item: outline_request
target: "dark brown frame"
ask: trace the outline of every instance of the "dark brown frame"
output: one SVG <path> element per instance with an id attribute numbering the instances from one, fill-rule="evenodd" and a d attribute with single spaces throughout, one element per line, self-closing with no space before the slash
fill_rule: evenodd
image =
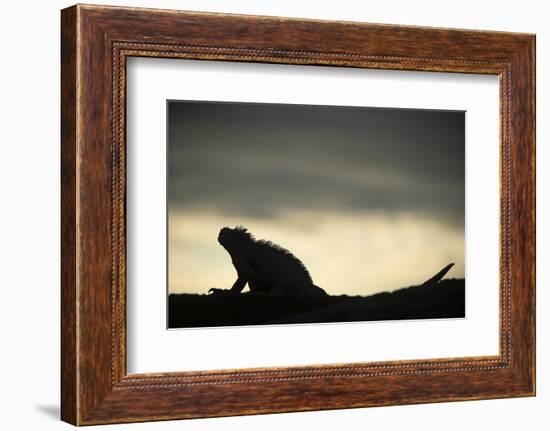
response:
<path id="1" fill-rule="evenodd" d="M 61 31 L 62 111 L 62 232 L 61 419 L 77 425 L 329 409 L 535 395 L 535 35 L 383 25 L 111 7 L 78 5 L 63 10 Z M 501 182 L 500 355 L 492 357 L 445 358 L 430 360 L 214 371 L 127 375 L 125 354 L 125 66 L 127 57 L 136 56 L 408 70 L 493 74 L 500 77 Z"/>

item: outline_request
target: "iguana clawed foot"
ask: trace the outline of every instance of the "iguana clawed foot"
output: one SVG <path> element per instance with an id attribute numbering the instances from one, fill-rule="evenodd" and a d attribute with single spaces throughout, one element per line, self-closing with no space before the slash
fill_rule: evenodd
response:
<path id="1" fill-rule="evenodd" d="M 210 294 L 230 294 L 235 293 L 230 289 L 214 288 L 210 288 L 208 292 Z"/>

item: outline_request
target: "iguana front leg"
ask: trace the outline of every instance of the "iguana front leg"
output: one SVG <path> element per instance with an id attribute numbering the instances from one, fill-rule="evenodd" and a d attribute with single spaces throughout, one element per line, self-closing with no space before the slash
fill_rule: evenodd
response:
<path id="1" fill-rule="evenodd" d="M 244 288 L 247 282 L 247 280 L 243 277 L 238 277 L 237 279 L 229 291 L 233 293 L 240 293 Z"/>
<path id="2" fill-rule="evenodd" d="M 247 283 L 253 276 L 253 271 L 249 263 L 244 259 L 240 257 L 232 257 L 232 262 L 234 266 L 237 273 L 238 278 L 230 289 L 223 289 L 213 288 L 209 289 L 209 293 L 219 293 L 223 292 L 228 293 L 239 294 L 243 290 Z"/>

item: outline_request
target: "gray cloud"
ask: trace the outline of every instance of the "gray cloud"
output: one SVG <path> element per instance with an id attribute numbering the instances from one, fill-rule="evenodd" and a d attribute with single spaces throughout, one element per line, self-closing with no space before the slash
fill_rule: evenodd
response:
<path id="1" fill-rule="evenodd" d="M 273 218 L 288 210 L 299 209 L 338 212 L 411 212 L 463 227 L 465 198 L 464 112 L 290 105 L 169 101 L 168 197 L 170 208 L 189 211 L 206 209 L 223 214 L 241 214 L 248 217 Z"/>

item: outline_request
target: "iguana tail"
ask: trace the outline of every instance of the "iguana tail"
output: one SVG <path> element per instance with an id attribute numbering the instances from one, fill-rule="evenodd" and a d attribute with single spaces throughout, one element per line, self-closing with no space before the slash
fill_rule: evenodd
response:
<path id="1" fill-rule="evenodd" d="M 454 263 L 451 263 L 445 267 L 439 272 L 435 275 L 420 285 L 421 286 L 433 286 L 440 282 L 439 281 L 443 279 L 443 278 L 447 273 L 454 265 Z"/>

